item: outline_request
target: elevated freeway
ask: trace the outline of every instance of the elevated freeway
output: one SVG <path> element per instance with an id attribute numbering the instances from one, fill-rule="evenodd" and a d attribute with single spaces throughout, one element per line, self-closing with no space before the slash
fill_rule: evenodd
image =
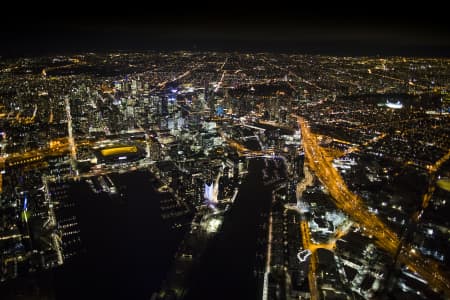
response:
<path id="1" fill-rule="evenodd" d="M 382 222 L 376 215 L 369 212 L 362 199 L 357 195 L 350 191 L 346 184 L 338 172 L 326 158 L 324 150 L 319 146 L 315 135 L 311 132 L 307 123 L 301 116 L 296 116 L 302 135 L 302 141 L 306 160 L 310 168 L 325 186 L 328 190 L 337 207 L 350 216 L 364 231 L 369 236 L 374 237 L 376 245 L 390 254 L 395 257 L 398 251 L 400 244 L 400 239 L 397 234 Z M 399 263 L 404 265 L 424 279 L 435 292 L 442 293 L 448 298 L 450 298 L 450 282 L 448 274 L 445 273 L 439 263 L 431 259 L 425 258 L 418 251 L 407 245 L 402 247 L 397 259 Z"/>

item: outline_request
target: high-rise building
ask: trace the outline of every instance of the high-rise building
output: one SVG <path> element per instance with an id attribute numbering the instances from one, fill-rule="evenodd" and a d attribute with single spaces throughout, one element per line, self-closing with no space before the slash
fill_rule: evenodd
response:
<path id="1" fill-rule="evenodd" d="M 164 96 L 160 97 L 160 107 L 159 113 L 164 116 L 168 115 L 169 111 L 168 106 L 168 100 L 167 96 Z"/>

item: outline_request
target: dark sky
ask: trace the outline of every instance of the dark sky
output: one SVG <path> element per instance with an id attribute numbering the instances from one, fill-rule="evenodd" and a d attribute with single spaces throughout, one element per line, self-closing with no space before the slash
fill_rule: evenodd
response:
<path id="1" fill-rule="evenodd" d="M 38 5 L 27 9 L 26 14 L 19 10 L 14 10 L 0 20 L 0 54 L 5 56 L 36 55 L 84 51 L 132 50 L 170 50 L 187 49 L 227 51 L 231 50 L 291 52 L 340 55 L 379 55 L 383 56 L 398 55 L 421 56 L 450 56 L 450 35 L 444 8 L 440 10 L 435 7 L 421 7 L 396 9 L 382 2 L 376 4 L 364 3 L 364 7 L 331 7 L 325 2 L 317 3 L 315 7 L 301 7 L 302 2 L 296 2 L 297 7 L 288 2 L 272 1 L 270 5 L 257 3 L 244 5 L 237 1 L 212 2 L 183 5 L 167 1 L 163 7 L 145 7 L 141 2 L 123 1 L 106 3 L 94 7 L 88 2 L 74 2 L 56 10 L 53 6 Z"/>

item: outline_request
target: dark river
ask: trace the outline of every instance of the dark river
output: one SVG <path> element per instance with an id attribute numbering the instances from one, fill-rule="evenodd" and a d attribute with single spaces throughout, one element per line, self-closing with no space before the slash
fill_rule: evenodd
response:
<path id="1" fill-rule="evenodd" d="M 85 299 L 149 299 L 154 292 L 158 291 L 172 264 L 174 255 L 181 240 L 185 234 L 184 229 L 173 229 L 174 220 L 163 220 L 161 216 L 160 203 L 164 196 L 155 192 L 150 181 L 152 173 L 137 171 L 130 173 L 110 176 L 117 186 L 123 186 L 125 197 L 111 197 L 104 193 L 94 194 L 85 182 L 71 184 L 68 197 L 77 204 L 72 213 L 77 216 L 80 225 L 83 248 L 77 256 L 68 260 L 63 266 L 47 272 L 34 273 L 30 278 L 16 280 L 7 285 L 6 299 L 54 299 L 58 300 Z M 267 217 L 270 205 L 272 187 L 263 185 L 262 172 L 264 160 L 256 159 L 250 161 L 248 177 L 243 181 L 238 195 L 231 209 L 226 213 L 221 232 L 208 245 L 204 255 L 189 277 L 190 283 L 186 299 L 192 300 L 211 299 L 255 299 L 261 297 L 262 272 L 264 268 L 265 239 L 267 235 Z M 190 223 L 189 218 L 185 217 L 179 222 Z"/>
<path id="2" fill-rule="evenodd" d="M 255 274 L 255 270 L 262 270 L 264 266 L 263 260 L 257 258 L 256 253 L 265 253 L 265 245 L 258 246 L 257 237 L 266 237 L 266 230 L 260 227 L 266 222 L 270 206 L 271 194 L 271 186 L 263 186 L 262 177 L 263 160 L 250 160 L 249 175 L 243 182 L 238 195 L 233 206 L 225 218 L 221 232 L 211 244 L 194 275 L 190 291 L 187 296 L 187 300 L 210 299 L 255 299 L 260 298 L 261 282 Z"/>
<path id="3" fill-rule="evenodd" d="M 56 299 L 149 299 L 153 292 L 158 290 L 172 261 L 173 256 L 183 235 L 182 230 L 171 229 L 171 221 L 164 221 L 160 214 L 160 201 L 163 196 L 154 191 L 150 182 L 151 173 L 138 171 L 126 174 L 110 176 L 117 185 L 125 186 L 125 195 L 123 199 L 111 197 L 105 194 L 93 194 L 85 183 L 73 184 L 70 190 L 70 195 L 79 205 L 78 214 L 82 233 L 81 237 L 86 251 L 63 267 L 56 271 L 54 282 Z"/>

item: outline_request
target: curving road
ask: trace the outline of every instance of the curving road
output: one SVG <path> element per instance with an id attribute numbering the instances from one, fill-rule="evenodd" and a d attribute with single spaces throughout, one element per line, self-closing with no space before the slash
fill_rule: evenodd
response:
<path id="1" fill-rule="evenodd" d="M 324 150 L 318 145 L 316 137 L 310 130 L 308 125 L 304 119 L 300 116 L 296 116 L 302 133 L 302 141 L 306 158 L 310 168 L 328 189 L 337 207 L 346 213 L 363 228 L 366 234 L 375 238 L 375 242 L 377 246 L 394 256 L 400 244 L 400 238 L 375 215 L 369 212 L 366 207 L 361 198 L 349 190 L 344 181 L 336 169 L 332 167 L 331 162 L 327 160 Z M 442 271 L 439 263 L 433 260 L 424 258 L 419 252 L 414 250 L 411 246 L 404 246 L 402 251 L 398 257 L 398 261 L 402 264 L 406 265 L 410 270 L 419 274 L 435 292 L 442 292 L 446 297 L 450 298 L 450 283 L 449 276 Z"/>

